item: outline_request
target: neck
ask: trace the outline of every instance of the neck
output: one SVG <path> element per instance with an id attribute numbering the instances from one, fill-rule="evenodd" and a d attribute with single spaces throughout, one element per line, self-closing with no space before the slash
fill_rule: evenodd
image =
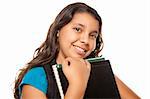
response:
<path id="1" fill-rule="evenodd" d="M 58 54 L 57 58 L 56 59 L 56 63 L 58 64 L 62 64 L 62 63 L 65 58 L 66 57 L 61 54 Z"/>

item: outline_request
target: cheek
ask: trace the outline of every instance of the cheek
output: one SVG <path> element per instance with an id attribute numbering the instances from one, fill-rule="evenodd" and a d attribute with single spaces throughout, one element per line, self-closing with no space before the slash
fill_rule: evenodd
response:
<path id="1" fill-rule="evenodd" d="M 60 33 L 59 38 L 59 42 L 60 46 L 62 46 L 66 48 L 69 47 L 72 42 L 74 42 L 75 38 L 75 36 L 71 35 L 71 32 L 64 32 L 66 33 L 62 32 L 64 33 Z"/>
<path id="2" fill-rule="evenodd" d="M 64 41 L 72 39 L 72 36 L 73 34 L 71 30 L 72 29 L 64 28 L 60 31 L 60 36 L 59 36 L 61 40 L 65 40 Z"/>
<path id="3" fill-rule="evenodd" d="M 61 42 L 68 43 L 66 44 L 73 42 L 75 38 L 73 37 L 75 36 L 69 35 L 63 35 L 61 36 L 59 41 Z"/>
<path id="4" fill-rule="evenodd" d="M 94 50 L 96 47 L 96 41 L 94 41 L 92 42 L 91 40 L 90 45 L 90 50 L 93 51 L 94 51 Z"/>

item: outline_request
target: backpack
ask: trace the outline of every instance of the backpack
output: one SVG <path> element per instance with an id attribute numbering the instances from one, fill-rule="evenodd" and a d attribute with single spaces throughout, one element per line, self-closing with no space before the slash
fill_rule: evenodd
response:
<path id="1" fill-rule="evenodd" d="M 87 89 L 84 96 L 84 99 L 89 97 L 90 98 L 99 98 L 97 97 L 106 98 L 110 98 L 121 99 L 118 88 L 117 87 L 114 76 L 112 70 L 110 66 L 110 64 L 109 60 L 105 60 L 97 63 L 95 63 L 97 62 L 90 64 L 97 67 L 95 68 L 93 68 L 91 72 L 91 77 L 90 75 L 89 81 L 87 87 Z M 48 99 L 61 99 L 61 98 L 57 85 L 54 74 L 52 67 L 52 65 L 56 64 L 56 60 L 52 60 L 50 64 L 48 64 L 44 65 L 44 69 L 46 73 L 46 75 L 48 82 L 48 87 L 46 95 Z M 66 93 L 68 86 L 69 85 L 67 80 L 62 70 L 63 69 L 58 69 L 59 76 L 63 91 L 64 95 Z M 92 77 L 97 77 L 95 81 Z M 98 86 L 102 86 L 100 88 L 96 87 Z M 99 75 L 103 75 L 104 76 L 99 76 Z M 93 83 L 94 80 L 94 85 Z M 99 83 L 100 82 L 102 83 Z"/>
<path id="2" fill-rule="evenodd" d="M 54 74 L 52 67 L 52 65 L 56 64 L 56 60 L 54 59 L 51 61 L 52 62 L 43 66 L 45 71 L 48 83 L 48 87 L 46 95 L 48 99 L 55 99 L 53 98 L 57 99 L 61 99 L 59 91 L 57 85 Z M 62 85 L 63 93 L 65 94 L 67 90 L 68 86 L 68 82 L 62 70 L 63 69 L 58 69 L 59 74 L 60 76 L 60 80 Z"/>

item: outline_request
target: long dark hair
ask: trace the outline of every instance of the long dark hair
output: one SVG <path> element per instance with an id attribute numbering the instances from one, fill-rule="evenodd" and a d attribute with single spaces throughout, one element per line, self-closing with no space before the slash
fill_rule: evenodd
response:
<path id="1" fill-rule="evenodd" d="M 103 46 L 103 42 L 102 38 L 101 29 L 102 23 L 101 18 L 95 9 L 92 8 L 84 3 L 76 2 L 78 3 L 74 3 L 67 6 L 59 13 L 54 21 L 50 26 L 46 39 L 39 48 L 36 49 L 32 60 L 29 63 L 28 62 L 26 67 L 22 69 L 15 82 L 14 91 L 14 95 L 15 99 L 18 99 L 19 97 L 19 92 L 18 88 L 22 80 L 22 79 L 27 72 L 29 70 L 34 67 L 41 65 L 41 66 L 47 64 L 51 62 L 51 60 L 57 57 L 59 49 L 59 44 L 57 40 L 57 36 L 58 30 L 59 30 L 71 21 L 75 13 L 79 13 L 86 12 L 92 15 L 95 19 L 99 21 L 99 30 L 100 32 L 96 40 L 96 46 L 95 50 L 87 57 L 94 57 L 98 56 L 98 53 L 102 50 Z"/>

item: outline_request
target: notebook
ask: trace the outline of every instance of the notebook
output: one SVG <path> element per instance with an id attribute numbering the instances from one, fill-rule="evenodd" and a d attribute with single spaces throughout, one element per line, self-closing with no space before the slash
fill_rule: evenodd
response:
<path id="1" fill-rule="evenodd" d="M 120 95 L 118 90 L 114 76 L 109 60 L 104 60 L 96 62 L 91 62 L 92 70 L 91 68 L 91 73 L 88 83 L 84 98 L 107 98 L 120 99 Z"/>
<path id="2" fill-rule="evenodd" d="M 121 99 L 120 96 L 116 83 L 113 72 L 111 66 L 110 62 L 109 60 L 105 60 L 101 58 L 94 58 L 89 60 L 88 60 L 91 64 L 91 72 L 87 86 L 84 97 L 84 99 L 107 99 L 105 98 L 110 99 Z M 60 84 L 61 82 L 63 86 L 62 87 L 63 91 L 66 92 L 68 84 L 64 83 L 66 81 L 61 79 L 66 79 L 67 82 L 67 80 L 64 76 L 60 76 Z M 59 75 L 64 75 L 61 69 L 58 69 Z M 56 68 L 60 68 L 62 67 L 58 67 Z M 63 94 L 61 91 L 60 94 L 62 93 Z M 56 65 L 59 66 L 61 65 Z M 63 95 L 62 96 L 63 98 Z"/>

